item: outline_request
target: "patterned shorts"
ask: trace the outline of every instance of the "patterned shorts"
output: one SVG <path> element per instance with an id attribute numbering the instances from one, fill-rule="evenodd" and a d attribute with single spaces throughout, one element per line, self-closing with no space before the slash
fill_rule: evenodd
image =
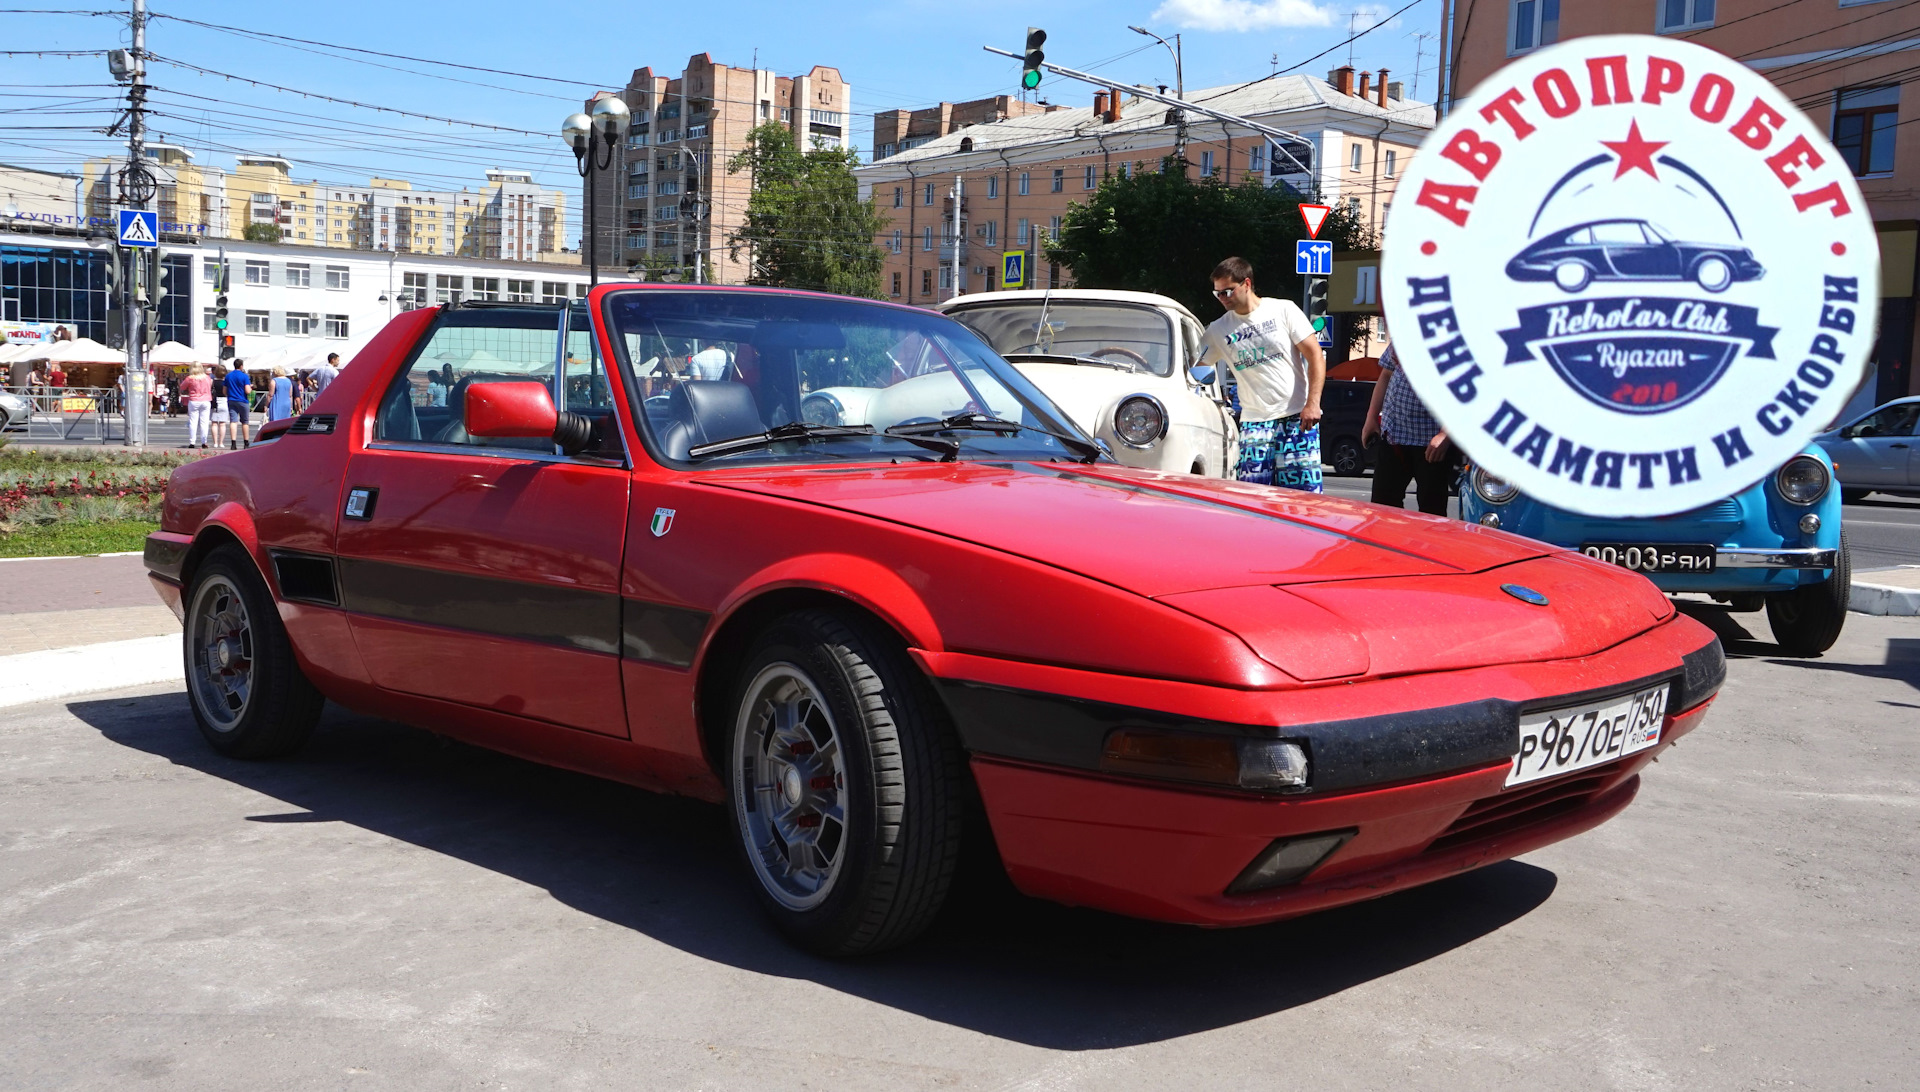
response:
<path id="1" fill-rule="evenodd" d="M 1323 492 L 1319 428 L 1301 429 L 1299 415 L 1276 420 L 1244 422 L 1240 425 L 1240 450 L 1235 475 L 1241 481 L 1286 487 L 1312 492 Z"/>

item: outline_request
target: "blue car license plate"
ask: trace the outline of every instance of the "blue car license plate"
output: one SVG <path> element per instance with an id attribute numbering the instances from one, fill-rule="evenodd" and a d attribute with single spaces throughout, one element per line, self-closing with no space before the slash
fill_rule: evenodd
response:
<path id="1" fill-rule="evenodd" d="M 1586 556 L 1643 573 L 1710 573 L 1715 569 L 1716 547 L 1705 544 L 1618 543 L 1583 543 L 1581 549 Z"/>

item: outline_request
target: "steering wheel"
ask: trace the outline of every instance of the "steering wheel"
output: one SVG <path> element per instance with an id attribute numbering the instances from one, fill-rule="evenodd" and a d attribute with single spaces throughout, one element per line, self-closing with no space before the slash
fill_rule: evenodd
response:
<path id="1" fill-rule="evenodd" d="M 1142 369 L 1151 369 L 1148 360 L 1139 352 L 1120 346 L 1109 346 L 1093 350 L 1086 355 L 1093 357 L 1100 357 L 1117 354 L 1131 359 Z"/>

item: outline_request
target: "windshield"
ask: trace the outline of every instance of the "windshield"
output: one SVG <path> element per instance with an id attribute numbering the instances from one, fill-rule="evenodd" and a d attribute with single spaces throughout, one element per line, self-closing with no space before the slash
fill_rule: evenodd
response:
<path id="1" fill-rule="evenodd" d="M 1174 329 L 1170 321 L 1158 308 L 1137 304 L 1055 299 L 1010 300 L 951 310 L 950 316 L 974 330 L 1000 355 L 1057 355 L 1104 360 L 1165 376 L 1172 373 Z M 1040 321 L 1044 310 L 1046 321 L 1043 329 Z"/>
<path id="2" fill-rule="evenodd" d="M 1045 433 L 1059 433 L 1081 443 L 1088 439 L 1026 379 L 964 327 L 937 314 L 854 300 L 763 292 L 646 290 L 612 293 L 605 304 L 609 330 L 640 404 L 636 414 L 652 451 L 668 460 L 707 466 L 773 461 L 798 463 L 941 459 L 942 453 L 883 431 L 974 412 L 1028 427 L 1020 431 L 957 430 L 941 436 L 958 444 L 957 458 L 1078 458 L 1069 444 Z M 773 443 L 715 454 L 690 449 L 798 424 L 871 428 L 873 433 L 798 436 L 789 428 Z"/>

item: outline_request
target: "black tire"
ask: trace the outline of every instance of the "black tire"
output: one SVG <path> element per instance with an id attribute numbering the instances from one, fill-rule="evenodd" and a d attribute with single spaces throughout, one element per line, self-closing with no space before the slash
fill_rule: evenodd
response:
<path id="1" fill-rule="evenodd" d="M 929 925 L 946 900 L 958 862 L 965 816 L 964 765 L 957 738 L 941 704 L 893 634 L 873 622 L 809 609 L 777 620 L 755 640 L 746 656 L 728 706 L 726 773 L 733 829 L 762 902 L 778 928 L 795 943 L 822 956 L 843 957 L 874 953 L 909 942 Z M 791 701 L 790 729 L 783 743 L 778 725 Z"/>
<path id="2" fill-rule="evenodd" d="M 1863 488 L 1842 488 L 1842 495 L 1843 503 L 1858 503 L 1866 498 L 1873 491 Z"/>
<path id="3" fill-rule="evenodd" d="M 1766 596 L 1768 619 L 1777 644 L 1788 654 L 1811 657 L 1823 653 L 1835 643 L 1844 626 L 1850 597 L 1850 554 L 1846 536 L 1843 530 L 1835 567 L 1829 580 Z"/>
<path id="4" fill-rule="evenodd" d="M 1344 476 L 1359 476 L 1364 474 L 1366 463 L 1366 454 L 1358 439 L 1350 436 L 1343 436 L 1336 439 L 1330 447 L 1327 461 L 1335 475 Z"/>
<path id="5" fill-rule="evenodd" d="M 217 547 L 196 569 L 186 599 L 186 619 L 183 629 L 183 662 L 190 705 L 203 736 L 217 752 L 233 758 L 258 759 L 281 757 L 297 750 L 309 739 L 322 711 L 325 699 L 300 670 L 271 594 L 250 557 L 236 545 Z"/>

